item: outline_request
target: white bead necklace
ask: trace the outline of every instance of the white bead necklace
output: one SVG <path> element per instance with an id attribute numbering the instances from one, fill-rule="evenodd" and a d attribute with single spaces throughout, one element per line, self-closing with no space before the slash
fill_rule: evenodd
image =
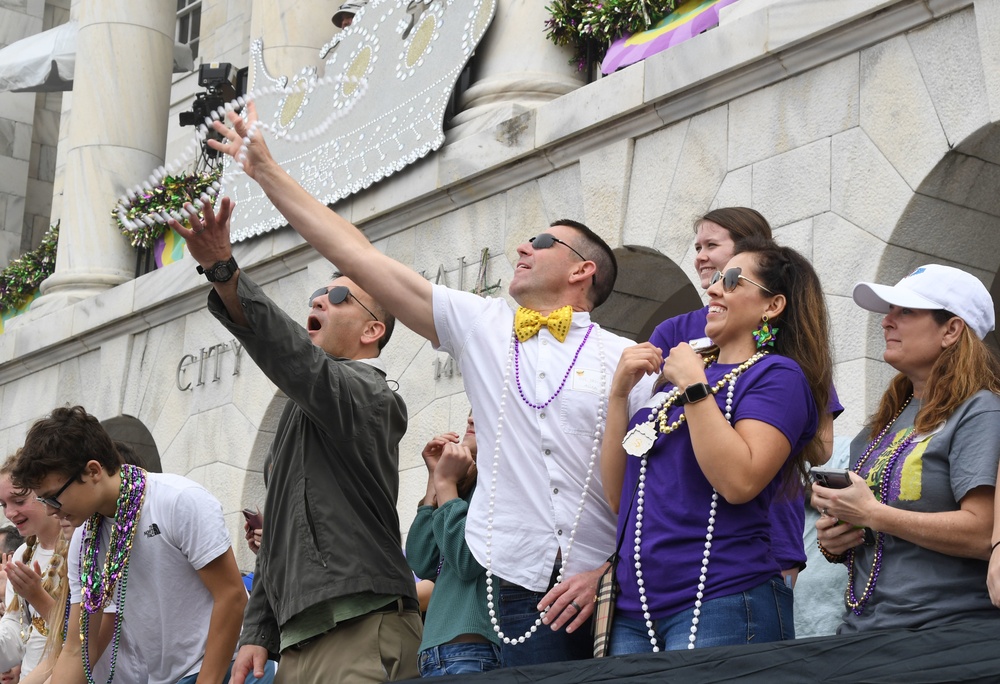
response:
<path id="1" fill-rule="evenodd" d="M 642 574 L 641 554 L 642 520 L 646 474 L 650 449 L 642 455 L 639 473 L 636 497 L 636 515 L 633 557 L 639 596 L 647 631 L 653 652 L 660 651 L 647 599 Z M 706 584 L 719 496 L 717 491 L 713 488 L 705 536 L 704 549 L 690 630 L 688 649 L 694 649 Z M 748 368 L 765 356 L 768 352 L 759 352 L 725 376 L 723 380 L 728 379 L 728 388 L 724 415 L 727 421 L 731 423 L 734 389 L 737 378 Z M 651 407 L 647 422 L 655 428 L 657 415 L 663 407 L 672 405 L 681 394 L 681 390 L 675 387 L 665 395 L 662 401 Z M 679 427 L 679 422 L 675 428 L 665 432 L 668 434 Z"/>
<path id="2" fill-rule="evenodd" d="M 516 335 L 512 332 L 504 376 L 504 383 L 499 403 L 499 411 L 491 474 L 489 506 L 486 533 L 486 564 L 485 568 L 488 612 L 493 630 L 504 644 L 522 644 L 536 632 L 548 610 L 548 606 L 541 612 L 534 623 L 523 635 L 513 638 L 504 634 L 500 627 L 494 599 L 492 563 L 492 535 L 494 516 L 498 468 L 505 415 L 505 403 L 508 396 L 516 341 Z M 601 387 L 591 455 L 579 503 L 575 515 L 572 527 L 556 580 L 557 585 L 562 581 L 582 515 L 601 445 L 605 425 L 607 394 L 607 377 L 602 332 L 599 326 L 592 326 L 597 333 L 598 351 L 598 359 L 601 375 Z"/>

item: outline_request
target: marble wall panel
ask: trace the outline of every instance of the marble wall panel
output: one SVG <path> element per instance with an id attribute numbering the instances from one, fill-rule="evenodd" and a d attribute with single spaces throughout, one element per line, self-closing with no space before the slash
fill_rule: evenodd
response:
<path id="1" fill-rule="evenodd" d="M 753 166 L 749 165 L 740 169 L 733 170 L 728 173 L 720 186 L 718 192 L 712 202 L 710 209 L 714 209 L 722 207 L 742 206 L 749 207 L 752 203 L 753 189 L 752 185 L 753 175 Z"/>
<path id="2" fill-rule="evenodd" d="M 950 146 L 956 146 L 971 134 L 991 121 L 982 58 L 979 48 L 974 9 L 954 13 L 906 35 Z"/>
<path id="3" fill-rule="evenodd" d="M 639 245 L 653 245 L 663 217 L 664 210 L 674 178 L 678 171 L 678 165 L 690 121 L 685 120 L 635 140 L 632 174 L 635 180 L 630 185 L 623 232 L 622 244 Z"/>
<path id="4" fill-rule="evenodd" d="M 176 386 L 177 363 L 186 351 L 184 345 L 186 321 L 183 317 L 134 335 L 133 346 L 137 353 L 130 355 L 122 404 L 122 413 L 139 418 L 150 431 L 161 453 L 166 445 L 170 444 L 189 416 L 190 408 L 189 393 L 179 391 Z M 164 378 L 165 370 L 169 372 L 169 377 Z"/>
<path id="5" fill-rule="evenodd" d="M 807 218 L 796 222 L 776 227 L 773 231 L 774 240 L 779 244 L 796 250 L 812 262 L 814 258 L 814 218 Z"/>
<path id="6" fill-rule="evenodd" d="M 622 236 L 626 203 L 629 193 L 634 145 L 634 140 L 626 138 L 583 156 L 580 161 L 581 187 L 584 201 L 583 206 L 587 225 L 612 246 L 618 245 Z"/>
<path id="7" fill-rule="evenodd" d="M 441 149 L 437 154 L 439 172 L 438 185 L 445 186 L 469 178 L 487 170 L 515 160 L 533 152 L 535 148 L 535 132 L 536 110 L 530 110 L 525 113 L 500 123 L 494 127 L 462 139 Z"/>
<path id="8" fill-rule="evenodd" d="M 691 227 L 695 219 L 704 214 L 714 198 L 727 172 L 728 138 L 728 107 L 721 106 L 691 118 L 667 197 L 659 223 L 659 228 L 652 246 L 676 262 L 683 256 L 690 244 Z"/>
<path id="9" fill-rule="evenodd" d="M 536 145 L 542 147 L 602 123 L 612 116 L 641 107 L 643 103 L 644 63 L 638 62 L 616 73 L 614 78 L 604 78 L 572 91 L 561 97 L 539 107 L 536 128 Z"/>
<path id="10" fill-rule="evenodd" d="M 904 36 L 898 36 L 861 51 L 861 127 L 912 189 L 916 189 L 950 147 L 927 88 L 923 81 L 911 47 Z"/>
<path id="11" fill-rule="evenodd" d="M 537 182 L 541 197 L 544 215 L 549 218 L 545 225 L 553 220 L 566 218 L 580 220 L 586 223 L 588 219 L 585 214 L 582 193 L 582 173 L 580 164 L 572 164 L 549 173 L 539 178 Z M 517 243 L 511 244 L 510 236 L 517 240 L 523 240 L 521 229 L 528 227 L 508 222 L 507 228 L 508 234 L 507 246 L 510 254 Z M 538 225 L 535 232 L 541 232 L 542 225 Z"/>
<path id="12" fill-rule="evenodd" d="M 572 218 L 582 215 L 582 207 L 568 216 L 553 216 L 550 220 L 539 182 L 532 181 L 509 189 L 505 194 L 505 236 L 504 253 L 513 266 L 517 260 L 516 248 L 532 236 L 540 232 L 555 218 Z"/>
<path id="13" fill-rule="evenodd" d="M 758 90 L 730 102 L 729 131 L 729 164 L 731 170 L 783 153 L 859 125 L 859 56 L 855 53 L 768 87 Z"/>
<path id="14" fill-rule="evenodd" d="M 850 297 L 855 284 L 861 280 L 875 278 L 886 246 L 883 241 L 832 212 L 813 217 L 813 264 L 821 278 L 824 291 L 830 295 Z"/>
<path id="15" fill-rule="evenodd" d="M 928 260 L 944 260 L 991 272 L 997 267 L 1000 250 L 1000 218 L 917 194 L 914 197 L 894 231 L 892 242 L 928 255 Z"/>
<path id="16" fill-rule="evenodd" d="M 982 61 L 982 70 L 984 74 L 995 74 L 1000 73 L 1000 0 L 975 0 L 973 5 L 976 19 L 976 28 Z M 990 121 L 1000 121 L 1000 79 L 992 78 L 987 78 L 985 84 L 990 111 Z"/>
<path id="17" fill-rule="evenodd" d="M 0 412 L 0 429 L 7 429 L 20 424 L 31 422 L 43 416 L 48 410 L 57 405 L 59 390 L 58 386 L 60 371 L 59 366 L 52 366 L 38 371 L 5 385 Z"/>
<path id="18" fill-rule="evenodd" d="M 827 211 L 830 207 L 831 140 L 826 138 L 754 164 L 753 179 L 753 206 L 767 218 L 773 228 Z"/>
<path id="19" fill-rule="evenodd" d="M 24 197 L 26 191 L 27 181 L 28 161 L 11 157 L 0 157 L 0 192 Z"/>
<path id="20" fill-rule="evenodd" d="M 855 225 L 883 240 L 888 240 L 896 223 L 913 195 L 911 188 L 861 128 L 855 128 L 833 137 L 831 157 L 830 209 Z"/>

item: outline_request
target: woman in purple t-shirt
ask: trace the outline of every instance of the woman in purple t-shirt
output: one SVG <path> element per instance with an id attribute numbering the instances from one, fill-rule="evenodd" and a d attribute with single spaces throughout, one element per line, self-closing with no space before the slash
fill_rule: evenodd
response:
<path id="1" fill-rule="evenodd" d="M 611 655 L 658 650 L 764 642 L 794 637 L 791 590 L 781 581 L 780 569 L 770 551 L 768 509 L 783 480 L 797 476 L 804 460 L 823 449 L 816 429 L 828 403 L 832 368 L 826 308 L 818 278 L 808 261 L 795 251 L 762 239 L 747 239 L 710 286 L 706 333 L 717 346 L 699 355 L 686 342 L 675 346 L 664 361 L 658 348 L 647 342 L 624 351 L 612 384 L 602 459 L 602 474 L 606 495 L 619 509 L 619 534 L 626 538 L 616 576 L 620 586 L 610 644 Z M 644 407 L 629 419 L 627 394 L 643 375 L 661 370 L 659 389 Z"/>

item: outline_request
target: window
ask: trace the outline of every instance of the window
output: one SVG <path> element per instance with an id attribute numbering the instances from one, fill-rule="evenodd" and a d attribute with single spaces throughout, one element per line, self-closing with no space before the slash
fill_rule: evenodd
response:
<path id="1" fill-rule="evenodd" d="M 201 9 L 201 0 L 177 0 L 176 42 L 189 45 L 193 58 L 197 59 L 199 52 Z"/>

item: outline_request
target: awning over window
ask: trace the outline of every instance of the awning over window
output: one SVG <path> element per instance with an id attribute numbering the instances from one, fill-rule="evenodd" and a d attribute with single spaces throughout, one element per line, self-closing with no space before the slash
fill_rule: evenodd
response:
<path id="1" fill-rule="evenodd" d="M 0 49 L 0 92 L 55 92 L 72 90 L 76 52 L 77 37 L 79 28 L 77 22 L 72 21 L 46 31 L 27 37 Z M 187 45 L 174 44 L 174 74 L 193 70 L 193 61 L 190 49 Z"/>

